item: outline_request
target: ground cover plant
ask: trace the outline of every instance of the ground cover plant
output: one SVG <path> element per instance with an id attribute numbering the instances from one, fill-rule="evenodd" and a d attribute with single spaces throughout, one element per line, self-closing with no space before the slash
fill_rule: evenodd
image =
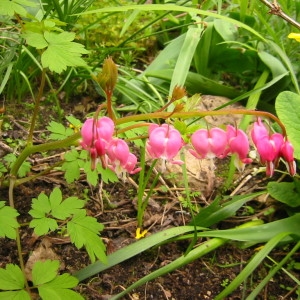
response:
<path id="1" fill-rule="evenodd" d="M 297 162 L 300 158 L 299 128 L 300 120 L 300 96 L 298 78 L 299 41 L 298 4 L 293 1 L 272 2 L 264 1 L 176 1 L 99 2 L 90 0 L 65 1 L 5 0 L 0 3 L 1 27 L 1 80 L 0 91 L 2 96 L 0 181 L 1 185 L 0 214 L 1 261 L 0 276 L 0 299 L 100 299 L 143 298 L 141 287 L 175 272 L 180 272 L 184 266 L 208 259 L 191 279 L 185 281 L 185 296 L 157 280 L 157 284 L 163 292 L 161 298 L 153 288 L 149 297 L 160 299 L 225 299 L 236 296 L 242 299 L 272 299 L 277 296 L 299 298 L 299 228 L 300 187 Z M 205 295 L 189 280 L 202 281 L 203 269 L 211 270 L 219 263 L 214 259 L 228 247 L 247 258 L 237 263 L 232 257 L 224 263 L 224 267 L 239 266 L 238 272 L 216 284 L 212 282 Z M 204 98 L 203 94 L 227 97 L 222 103 L 203 108 Z M 117 267 L 125 269 L 125 280 L 118 282 L 117 270 L 111 280 L 105 272 Z M 178 252 L 157 264 L 160 249 L 174 249 Z M 136 258 L 142 269 L 137 275 L 126 262 Z M 287 285 L 275 283 L 275 289 L 268 291 L 275 277 L 284 278 Z M 106 31 L 101 45 L 101 28 L 100 24 L 111 27 L 112 33 Z M 113 231 L 123 229 L 118 248 Z M 200 164 L 199 174 L 191 175 L 190 166 Z M 83 98 L 78 114 L 74 98 Z M 22 192 L 27 188 L 32 196 L 28 201 Z M 121 220 L 131 224 L 124 231 Z M 243 190 L 251 181 L 256 182 L 251 188 Z M 126 230 L 130 232 L 131 242 L 127 243 Z M 16 134 L 16 125 L 22 133 Z M 203 175 L 204 164 L 208 173 Z M 198 180 L 192 185 L 192 177 Z M 179 279 L 175 286 L 182 285 Z M 111 33 L 111 44 L 107 42 Z"/>

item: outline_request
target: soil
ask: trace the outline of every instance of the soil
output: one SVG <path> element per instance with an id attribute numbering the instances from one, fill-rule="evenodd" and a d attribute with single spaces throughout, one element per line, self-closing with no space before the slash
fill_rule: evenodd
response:
<path id="1" fill-rule="evenodd" d="M 43 191 L 48 195 L 55 186 L 59 186 L 63 191 L 64 196 L 75 196 L 82 197 L 87 194 L 89 200 L 87 204 L 88 214 L 95 217 L 106 226 L 101 235 L 106 244 L 108 254 L 113 252 L 135 241 L 136 220 L 135 195 L 135 187 L 133 182 L 106 184 L 101 184 L 96 187 L 89 186 L 83 176 L 76 184 L 66 185 L 62 178 L 62 173 L 53 170 L 47 175 L 15 188 L 15 205 L 20 214 L 18 219 L 20 223 L 26 223 L 30 221 L 29 212 L 32 198 L 36 197 Z M 249 260 L 255 253 L 257 245 L 243 250 L 233 243 L 229 243 L 215 251 L 179 269 L 139 287 L 123 299 L 165 299 L 172 300 L 213 299 L 238 275 Z M 117 294 L 139 279 L 182 255 L 188 247 L 190 241 L 182 241 L 156 247 L 115 266 L 80 283 L 76 289 L 87 299 L 109 299 L 111 295 Z M 48 237 L 38 237 L 34 235 L 32 230 L 24 226 L 21 230 L 21 238 L 24 260 L 30 265 L 33 254 L 52 259 L 59 259 L 61 263 L 61 272 L 76 272 L 90 263 L 89 258 L 83 250 L 77 250 L 70 242 L 69 238 L 55 232 Z M 177 198 L 181 189 L 165 176 L 158 184 L 157 191 L 151 200 L 147 208 L 144 223 L 150 234 L 169 228 L 186 224 L 191 220 L 188 211 Z M 281 270 L 269 282 L 257 299 L 298 299 L 296 282 Z M 235 216 L 217 225 L 219 229 L 233 227 L 259 213 L 275 203 L 271 198 L 256 199 L 247 204 L 255 210 L 252 216 L 244 208 Z M 244 299 L 266 275 L 273 264 L 266 260 L 253 273 L 236 291 L 226 299 Z M 0 267 L 4 268 L 7 263 L 18 263 L 18 257 L 16 249 L 16 241 L 4 238 L 0 238 Z M 26 115 L 21 119 L 9 116 L 9 112 L 6 117 L 11 123 L 11 128 L 2 134 L 5 138 L 10 137 L 14 139 L 26 137 Z M 253 192 L 258 190 L 266 184 L 266 178 L 251 178 L 241 189 L 241 193 Z M 213 196 L 214 188 L 209 195 L 194 196 L 193 203 L 203 207 L 209 204 Z M 272 251 L 270 256 L 277 261 L 283 258 L 289 251 L 289 246 Z M 34 168 L 42 167 L 47 161 L 40 160 L 42 155 L 38 154 L 31 158 L 36 162 Z M 8 200 L 8 189 L 2 186 L 0 193 L 0 200 Z M 36 143 L 42 142 L 44 130 L 35 132 Z M 294 270 L 289 270 L 299 281 L 300 273 Z M 160 186 L 167 184 L 168 190 L 160 190 Z M 73 108 L 64 107 L 66 113 Z M 293 257 L 299 261 L 300 253 Z M 218 184 L 223 182 L 219 177 Z M 89 109 L 93 111 L 93 104 Z M 250 170 L 244 171 L 249 174 Z M 9 150 L 0 149 L 5 152 Z"/>

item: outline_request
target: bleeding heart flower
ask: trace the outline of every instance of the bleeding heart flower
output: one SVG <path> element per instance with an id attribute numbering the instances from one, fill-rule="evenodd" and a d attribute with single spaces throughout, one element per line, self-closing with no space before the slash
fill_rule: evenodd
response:
<path id="1" fill-rule="evenodd" d="M 271 177 L 274 173 L 274 169 L 278 164 L 280 156 L 280 152 L 284 141 L 283 135 L 279 133 L 275 133 L 270 135 L 268 131 L 259 118 L 258 121 L 254 123 L 254 126 L 251 132 L 252 139 L 255 145 L 260 158 L 261 163 L 266 165 L 266 174 Z"/>
<path id="2" fill-rule="evenodd" d="M 142 168 L 138 168 L 134 169 L 137 163 L 137 159 L 135 155 L 131 153 L 127 144 L 124 140 L 116 138 L 109 143 L 109 144 L 107 148 L 107 154 L 109 161 L 109 167 L 121 178 L 125 181 L 126 177 L 126 172 L 131 173 L 129 174 L 134 174 L 140 171 L 141 169 Z"/>
<path id="3" fill-rule="evenodd" d="M 200 129 L 193 133 L 191 137 L 191 143 L 195 150 L 190 150 L 191 154 L 200 159 L 209 158 L 213 158 L 217 157 L 219 158 L 223 158 L 225 154 L 225 150 L 227 146 L 227 136 L 225 131 L 219 128 L 213 128 L 209 130 L 205 129 Z"/>
<path id="4" fill-rule="evenodd" d="M 235 161 L 235 165 L 238 169 L 239 171 L 243 171 L 245 164 L 251 163 L 252 159 L 248 158 L 249 149 L 250 147 L 248 138 L 245 132 L 230 125 L 229 126 L 228 124 L 226 133 L 227 133 L 228 148 L 226 150 L 226 154 L 237 154 L 236 160 Z"/>
<path id="5" fill-rule="evenodd" d="M 82 139 L 81 144 L 84 149 L 89 151 L 91 159 L 92 165 L 92 169 L 95 169 L 98 156 L 102 163 L 103 167 L 106 167 L 106 162 L 105 155 L 107 146 L 111 140 L 113 135 L 114 129 L 114 122 L 110 118 L 106 117 L 101 118 L 96 120 L 94 118 L 90 118 L 85 121 L 81 129 L 81 133 Z"/>
<path id="6" fill-rule="evenodd" d="M 294 158 L 294 149 L 292 145 L 289 141 L 285 141 L 282 146 L 280 151 L 281 155 L 285 162 L 288 170 L 291 176 L 294 176 L 296 173 L 296 164 Z"/>
<path id="7" fill-rule="evenodd" d="M 160 158 L 163 159 L 163 162 L 168 161 L 172 163 L 178 164 L 182 164 L 183 162 L 178 160 L 177 162 L 174 158 L 179 152 L 183 145 L 183 141 L 180 134 L 178 130 L 176 130 L 173 126 L 166 124 L 160 126 L 156 124 L 151 124 L 149 127 L 149 138 L 146 144 L 146 148 L 148 153 L 152 158 L 156 159 Z M 163 168 L 164 170 L 164 165 Z"/>

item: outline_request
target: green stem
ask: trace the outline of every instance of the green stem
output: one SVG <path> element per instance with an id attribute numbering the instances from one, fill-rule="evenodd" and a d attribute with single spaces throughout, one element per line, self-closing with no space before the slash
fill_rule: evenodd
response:
<path id="1" fill-rule="evenodd" d="M 22 249 L 20 233 L 18 228 L 16 228 L 16 240 L 18 256 L 21 269 L 24 277 L 25 287 L 27 292 L 30 297 L 30 299 L 32 299 L 30 291 L 30 288 L 27 281 L 26 276 L 25 270 L 25 266 L 22 254 Z M 10 180 L 9 191 L 9 203 L 12 208 L 14 208 L 14 200 L 13 193 L 15 182 L 15 177 L 12 177 Z"/>
<path id="2" fill-rule="evenodd" d="M 134 121 L 143 121 L 153 119 L 166 119 L 171 117 L 176 119 L 177 118 L 186 119 L 198 117 L 212 116 L 223 115 L 237 114 L 244 115 L 252 115 L 259 116 L 271 119 L 275 121 L 281 128 L 283 136 L 286 136 L 286 131 L 285 127 L 281 121 L 274 115 L 268 112 L 262 111 L 251 110 L 243 109 L 223 109 L 225 110 L 211 111 L 204 111 L 198 110 L 199 111 L 180 112 L 157 112 L 141 114 L 130 116 L 120 118 L 115 121 L 116 125 Z"/>
<path id="3" fill-rule="evenodd" d="M 38 115 L 40 104 L 40 103 L 43 93 L 45 85 L 46 74 L 46 70 L 44 68 L 42 71 L 41 77 L 41 81 L 39 89 L 38 94 L 35 100 L 35 104 L 34 109 L 31 120 L 29 133 L 27 141 L 27 146 L 33 145 L 32 144 L 33 136 L 33 132 L 35 127 L 36 121 Z"/>
<path id="4" fill-rule="evenodd" d="M 80 132 L 78 132 L 70 136 L 65 139 L 58 141 L 51 142 L 43 144 L 31 146 L 26 146 L 24 150 L 21 153 L 13 165 L 10 172 L 10 176 L 12 176 L 16 177 L 19 169 L 20 167 L 27 157 L 34 153 L 40 152 L 44 152 L 61 148 L 68 147 L 74 144 L 80 137 Z"/>

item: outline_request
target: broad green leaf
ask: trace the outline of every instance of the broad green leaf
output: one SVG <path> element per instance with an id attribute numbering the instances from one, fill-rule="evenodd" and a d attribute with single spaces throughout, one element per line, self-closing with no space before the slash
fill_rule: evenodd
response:
<path id="1" fill-rule="evenodd" d="M 50 194 L 49 197 L 49 201 L 51 209 L 51 215 L 53 211 L 53 209 L 55 209 L 61 204 L 62 200 L 62 194 L 61 190 L 57 187 L 56 186 Z"/>
<path id="2" fill-rule="evenodd" d="M 70 236 L 71 240 L 75 245 L 78 249 L 85 247 L 90 257 L 91 261 L 95 261 L 96 257 L 102 261 L 106 261 L 105 248 L 104 244 L 99 236 L 99 232 L 103 230 L 104 226 L 102 224 L 98 223 L 96 219 L 92 217 L 86 215 L 85 210 L 81 210 L 67 223 L 67 229 Z"/>
<path id="3" fill-rule="evenodd" d="M 44 218 L 34 219 L 30 222 L 29 228 L 34 228 L 35 235 L 36 234 L 39 236 L 46 234 L 50 231 L 53 231 L 57 229 L 58 227 L 57 221 L 51 218 L 43 217 Z"/>
<path id="4" fill-rule="evenodd" d="M 67 182 L 67 183 L 71 183 L 80 178 L 80 166 L 78 161 L 65 161 L 62 166 L 62 170 L 66 172 L 65 173 L 64 176 Z"/>
<path id="5" fill-rule="evenodd" d="M 0 292 L 0 300 L 31 300 L 31 298 L 28 293 L 24 290 L 20 290 L 16 291 L 10 291 Z"/>
<path id="6" fill-rule="evenodd" d="M 62 170 L 65 171 L 65 175 L 64 176 L 67 181 L 67 183 L 71 183 L 80 178 L 80 167 L 81 161 L 79 158 L 79 153 L 74 149 L 72 149 L 72 150 L 66 153 L 64 157 L 65 161 L 62 166 Z"/>
<path id="7" fill-rule="evenodd" d="M 58 288 L 54 288 L 48 285 L 49 284 L 45 284 L 39 287 L 38 288 L 39 294 L 42 298 L 44 300 L 84 300 L 84 298 L 79 294 L 74 291 L 67 289 Z"/>
<path id="8" fill-rule="evenodd" d="M 36 48 L 37 49 L 43 49 L 47 47 L 48 45 L 47 41 L 45 39 L 42 33 L 32 32 L 25 32 L 23 35 L 23 36 L 26 40 L 27 44 L 31 46 Z"/>
<path id="9" fill-rule="evenodd" d="M 29 212 L 30 215 L 35 218 L 41 218 L 50 213 L 51 209 L 51 207 L 50 202 L 48 196 L 44 193 L 40 193 L 42 194 L 39 194 L 38 198 L 33 198 L 32 201 L 32 208 Z"/>
<path id="10" fill-rule="evenodd" d="M 37 286 L 39 293 L 43 300 L 62 299 L 60 300 L 71 299 L 78 299 L 82 300 L 84 298 L 75 292 L 67 289 L 75 287 L 78 283 L 78 279 L 68 274 L 57 275 L 59 267 L 59 261 L 47 260 L 43 262 L 39 261 L 34 264 L 32 272 L 33 283 Z"/>
<path id="11" fill-rule="evenodd" d="M 62 289 L 72 288 L 76 287 L 78 283 L 78 279 L 75 277 L 74 277 L 67 273 L 64 273 L 64 274 L 56 276 L 56 277 L 46 282 L 48 287 L 57 288 L 64 288 Z"/>
<path id="12" fill-rule="evenodd" d="M 285 91 L 280 93 L 276 99 L 275 106 L 276 112 L 280 120 L 282 121 L 286 128 L 289 141 L 291 142 L 294 147 L 295 152 L 294 153 L 295 158 L 299 160 L 300 158 L 300 141 L 299 137 L 300 127 L 300 95 L 289 91 Z"/>
<path id="13" fill-rule="evenodd" d="M 286 204 L 291 207 L 296 207 L 300 206 L 300 194 L 296 187 L 295 182 L 269 182 L 267 186 L 268 191 L 273 198 L 281 202 Z"/>
<path id="14" fill-rule="evenodd" d="M 50 281 L 54 280 L 58 273 L 59 265 L 59 261 L 57 260 L 48 260 L 44 261 L 38 261 L 33 265 L 32 272 L 32 280 L 35 286 L 36 285 L 40 285 Z"/>
<path id="15" fill-rule="evenodd" d="M 0 268 L 0 290 L 14 290 L 23 289 L 25 285 L 24 276 L 19 266 L 12 264 L 7 264 L 5 269 Z"/>
<path id="16" fill-rule="evenodd" d="M 81 210 L 84 206 L 86 201 L 78 199 L 78 198 L 74 196 L 72 197 L 67 198 L 60 203 L 60 205 L 52 208 L 52 213 L 51 211 L 52 216 L 56 218 L 61 220 L 65 220 L 66 219 L 72 215 L 77 213 L 80 208 Z"/>
<path id="17" fill-rule="evenodd" d="M 27 11 L 26 10 L 23 6 L 28 6 L 32 7 L 37 5 L 32 2 L 27 0 L 1 0 L 0 3 L 0 15 L 7 15 L 11 17 L 15 15 L 16 14 L 23 16 L 25 16 L 27 15 Z"/>
<path id="18" fill-rule="evenodd" d="M 86 62 L 81 58 L 82 53 L 87 55 L 88 51 L 84 49 L 84 46 L 78 43 L 72 41 L 75 37 L 75 33 L 69 32 L 56 33 L 54 32 L 45 32 L 44 37 L 48 44 L 46 51 L 42 55 L 41 61 L 44 68 L 49 67 L 50 70 L 55 72 L 60 73 L 65 70 L 69 66 L 86 66 Z"/>
<path id="19" fill-rule="evenodd" d="M 15 209 L 9 206 L 5 206 L 5 202 L 4 201 L 0 201 L 0 237 L 7 237 L 11 239 L 15 239 L 16 237 L 16 230 L 19 226 L 18 222 L 17 222 L 16 218 L 19 214 Z"/>
<path id="20" fill-rule="evenodd" d="M 52 121 L 48 124 L 50 125 L 46 127 L 51 133 L 49 137 L 50 139 L 55 140 L 61 140 L 73 134 L 74 132 L 71 128 L 67 128 L 60 123 L 53 121 Z"/>

